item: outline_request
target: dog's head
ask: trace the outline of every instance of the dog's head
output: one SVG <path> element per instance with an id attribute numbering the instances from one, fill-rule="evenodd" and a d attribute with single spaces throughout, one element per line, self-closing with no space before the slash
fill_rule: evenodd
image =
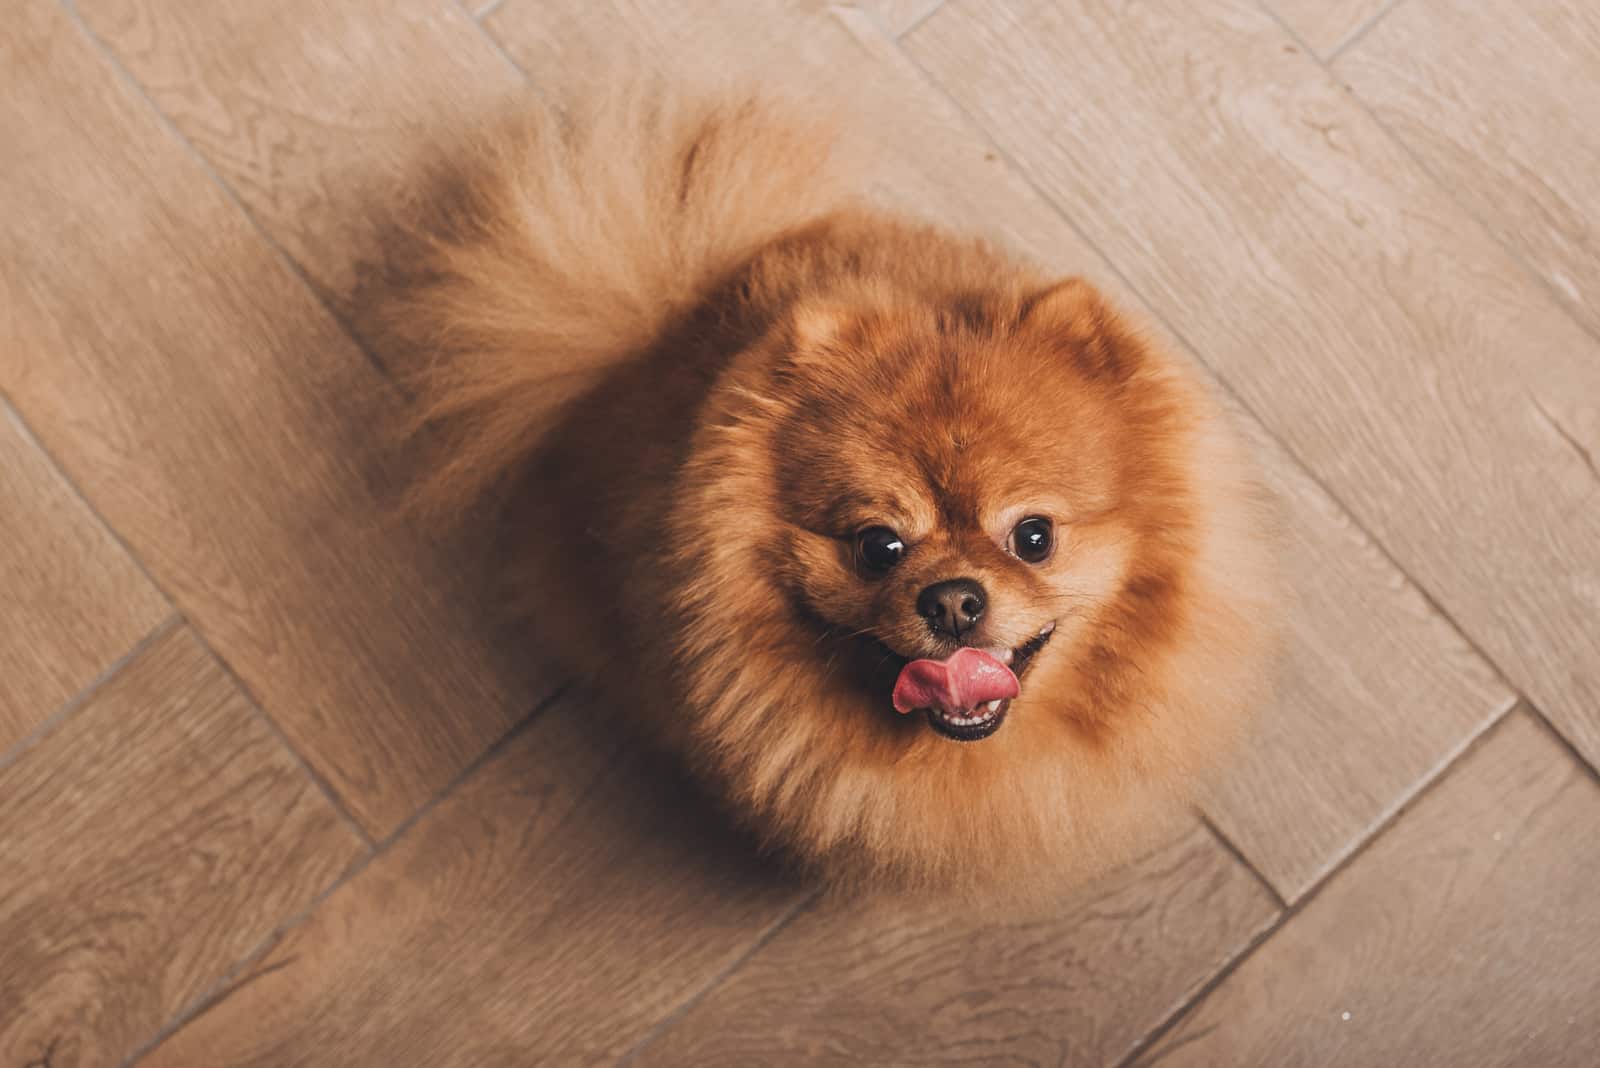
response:
<path id="1" fill-rule="evenodd" d="M 1013 703 L 1022 707 L 1052 661 L 1110 654 L 1083 648 L 1114 602 L 1132 597 L 1149 604 L 1170 597 L 1175 576 L 1151 545 L 1184 537 L 1183 487 L 1163 474 L 1173 414 L 1159 389 L 1146 389 L 1147 350 L 1086 283 L 1071 281 L 1019 296 L 865 308 L 827 302 L 798 308 L 751 394 L 760 398 L 771 491 L 752 497 L 730 537 L 746 538 L 786 594 L 770 611 L 799 616 L 796 639 L 840 664 L 885 713 L 917 711 L 939 735 L 967 742 L 987 738 L 1001 727 Z"/>
<path id="2" fill-rule="evenodd" d="M 1228 745 L 1260 671 L 1261 614 L 1270 597 L 1255 477 L 1218 409 L 1192 371 L 1142 338 L 1085 282 L 1020 283 L 977 297 L 860 293 L 803 301 L 723 374 L 702 417 L 674 502 L 672 586 L 682 603 L 675 654 L 693 750 L 773 839 L 807 856 L 942 882 L 978 882 L 986 866 L 1068 862 L 1080 870 L 1121 851 L 1158 823 L 1168 795 Z"/>

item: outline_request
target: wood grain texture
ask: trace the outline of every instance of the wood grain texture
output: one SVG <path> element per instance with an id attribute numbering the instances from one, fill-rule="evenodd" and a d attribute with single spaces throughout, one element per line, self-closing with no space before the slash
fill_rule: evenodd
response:
<path id="1" fill-rule="evenodd" d="M 1369 31 L 1369 27 L 1381 21 L 1398 0 L 1268 0 L 1266 6 L 1278 15 L 1297 37 L 1318 55 L 1325 58 L 1332 56 L 1359 35 Z"/>
<path id="2" fill-rule="evenodd" d="M 538 688 L 487 628 L 457 561 L 395 522 L 393 492 L 406 475 L 383 442 L 400 400 L 208 177 L 53 3 L 28 2 L 6 24 L 0 135 L 10 157 L 0 172 L 0 296 L 12 324 L 0 357 L 0 383 L 51 453 L 258 698 L 300 752 L 329 780 L 369 832 L 381 837 L 410 814 L 531 707 Z"/>
<path id="3" fill-rule="evenodd" d="M 1171 1012 L 1277 913 L 1267 892 L 1203 830 L 1197 828 L 1139 863 L 1062 901 L 1049 917 L 1002 919 L 958 912 L 946 901 L 861 903 L 829 901 L 800 915 L 631 1063 L 658 1066 L 825 1065 L 1111 1065 L 1119 1062 L 1147 1030 Z"/>
<path id="4" fill-rule="evenodd" d="M 141 1066 L 273 1066 L 309 1064 L 492 1066 L 614 1064 L 652 1026 L 726 969 L 804 897 L 801 888 L 748 860 L 748 844 L 734 839 L 675 781 L 617 746 L 615 727 L 581 701 L 563 699 L 489 762 L 386 854 L 329 898 L 304 925 L 293 930 L 240 980 L 237 991 L 160 1046 Z"/>
<path id="5" fill-rule="evenodd" d="M 945 6 L 907 38 L 913 54 L 983 122 L 1040 187 L 1067 211 L 1138 289 L 1404 567 L 1593 760 L 1600 756 L 1600 476 L 1591 460 L 1600 448 L 1600 347 L 1309 57 L 1289 47 L 1280 27 L 1250 3 L 1049 5 L 963 0 Z"/>
<path id="6" fill-rule="evenodd" d="M 908 30 L 936 10 L 943 0 L 866 0 L 854 5 L 870 13 L 890 36 L 897 36 Z"/>
<path id="7" fill-rule="evenodd" d="M 1296 898 L 1508 704 L 1511 695 L 1336 505 L 1278 448 L 1253 429 L 1264 464 L 1290 518 L 1286 569 L 1294 585 L 1288 649 L 1279 696 L 1237 773 L 1229 776 L 1207 811 L 1286 899 Z M 874 192 L 889 205 L 995 236 L 1063 273 L 1088 273 L 1138 311 L 1143 302 L 1121 285 L 1107 264 L 1003 159 L 868 19 L 814 12 L 791 0 L 725 4 L 713 11 L 675 7 L 508 1 L 489 22 L 518 60 L 558 78 L 563 53 L 589 65 L 609 49 L 637 46 L 642 54 L 679 60 L 687 49 L 705 64 L 736 64 L 740 55 L 783 56 L 792 69 L 821 73 L 873 107 L 871 121 L 888 158 Z"/>
<path id="8" fill-rule="evenodd" d="M 1392 561 L 1395 555 L 1593 757 L 1599 745 L 1600 364 L 1591 331 L 1592 17 L 1580 4 L 1403 0 L 1341 57 L 1330 79 L 1263 7 L 1327 55 L 1383 0 L 956 1 L 895 43 L 922 0 L 507 1 L 484 21 L 541 89 L 564 91 L 630 61 L 697 72 L 739 69 L 840 89 L 879 131 L 889 160 L 874 191 L 886 203 L 997 236 L 1060 271 L 1088 273 L 1137 310 L 1142 295 L 1290 446 L 1260 448 L 1289 513 L 1290 642 L 1277 704 L 1205 812 L 1295 910 L 1226 980 L 1209 984 L 1275 913 L 1270 897 L 1212 837 L 1196 832 L 1034 921 L 954 914 L 939 901 L 835 903 L 763 866 L 675 779 L 636 754 L 602 712 L 574 696 L 540 715 L 291 931 L 271 935 L 361 855 L 361 844 L 197 635 L 204 632 L 375 835 L 400 826 L 546 689 L 488 628 L 459 548 L 431 545 L 386 515 L 405 463 L 374 444 L 399 402 L 294 275 L 355 326 L 407 254 L 394 234 L 435 206 L 417 179 L 447 136 L 523 83 L 451 0 L 367 4 L 22 0 L 0 26 L 0 382 L 43 443 L 0 421 L 0 1066 L 117 1065 L 199 997 L 206 1005 L 139 1066 L 918 1063 L 1112 1064 L 1197 990 L 1211 991 L 1145 1058 L 1189 1064 L 1588 1064 L 1599 1031 L 1596 782 L 1527 714 L 1515 713 L 1435 783 L 1434 777 L 1511 699 L 1505 685 Z M 4 744 L 137 639 L 155 595 L 66 481 L 72 479 L 195 625 L 168 624 L 8 764 Z"/>
<path id="9" fill-rule="evenodd" d="M 161 636 L 53 734 L 0 775 L 0 842 L 5 842 L 0 887 L 0 1063 L 58 1068 L 118 1064 L 286 919 L 304 908 L 362 852 L 361 842 L 187 628 L 175 627 Z"/>
<path id="10" fill-rule="evenodd" d="M 372 303 L 387 279 L 414 267 L 406 230 L 428 207 L 421 178 L 430 155 L 440 153 L 452 130 L 525 89 L 523 79 L 454 0 L 394 0 L 380 5 L 327 3 L 322 0 L 217 0 L 200 5 L 180 0 L 83 0 L 76 8 L 166 115 L 226 181 L 262 228 L 284 248 L 343 318 L 371 336 Z"/>
<path id="11" fill-rule="evenodd" d="M 691 5 L 650 4 L 632 0 L 507 0 L 486 21 L 486 26 L 518 64 L 552 87 L 571 92 L 584 86 L 584 72 L 618 62 L 618 57 L 667 75 L 717 69 L 735 80 L 746 76 L 789 86 L 821 86 L 822 92 L 847 98 L 882 148 L 885 162 L 871 192 L 883 204 L 986 234 L 1078 270 L 1100 260 L 1006 165 L 997 152 L 915 68 L 874 20 L 855 8 L 817 5 L 801 0 L 709 0 Z"/>
<path id="12" fill-rule="evenodd" d="M 1521 1065 L 1576 1068 L 1593 1064 L 1595 1038 L 1600 1035 L 1600 912 L 1594 908 L 1594 888 L 1600 877 L 1600 788 L 1541 727 L 1520 712 L 1501 727 L 1304 911 L 1273 936 L 1139 1063 L 1162 1066 L 1447 1064 L 1457 1068 Z"/>
<path id="13" fill-rule="evenodd" d="M 168 604 L 27 435 L 12 413 L 0 402 L 0 621 L 0 757 L 153 630 L 170 612 Z"/>
<path id="14" fill-rule="evenodd" d="M 1288 631 L 1275 702 L 1203 804 L 1212 821 L 1287 901 L 1297 901 L 1511 705 L 1513 694 L 1336 504 L 1283 451 L 1257 430 L 1257 451 L 1287 512 L 1284 567 L 1290 583 Z"/>
<path id="15" fill-rule="evenodd" d="M 1339 60 L 1335 70 L 1468 209 L 1541 274 L 1574 315 L 1600 336 L 1600 59 L 1600 8 L 1587 0 L 1537 0 L 1485 3 L 1463 0 L 1413 0 L 1399 7 Z"/>

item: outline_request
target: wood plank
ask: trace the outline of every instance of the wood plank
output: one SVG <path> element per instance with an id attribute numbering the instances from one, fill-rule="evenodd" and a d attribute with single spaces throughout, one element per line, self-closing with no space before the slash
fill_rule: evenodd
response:
<path id="1" fill-rule="evenodd" d="M 1093 270 L 1102 282 L 1117 287 L 1100 257 L 1057 216 L 946 98 L 919 73 L 875 20 L 850 5 L 815 5 L 804 0 L 707 0 L 691 5 L 648 4 L 633 0 L 506 0 L 484 24 L 522 69 L 537 72 L 540 82 L 565 90 L 582 85 L 583 73 L 627 57 L 625 64 L 695 78 L 696 72 L 716 70 L 733 83 L 748 78 L 794 86 L 821 85 L 825 93 L 846 98 L 884 150 L 885 164 L 871 191 L 878 203 L 986 234 L 1065 270 Z"/>
<path id="2" fill-rule="evenodd" d="M 889 36 L 899 36 L 935 11 L 944 0 L 866 0 L 855 5 L 871 14 Z"/>
<path id="3" fill-rule="evenodd" d="M 908 37 L 909 48 L 993 133 L 1038 185 L 1065 209 L 1151 303 L 1242 396 L 1294 453 L 1593 761 L 1600 755 L 1600 477 L 1591 460 L 1600 450 L 1600 349 L 1311 58 L 1286 48 L 1282 29 L 1251 3 L 1189 5 L 1178 0 L 1120 8 L 965 0 L 944 7 Z"/>
<path id="4" fill-rule="evenodd" d="M 1396 5 L 1397 0 L 1269 0 L 1266 6 L 1276 13 L 1293 32 L 1302 41 L 1319 56 L 1326 58 L 1332 56 L 1387 15 L 1388 11 Z"/>
<path id="5" fill-rule="evenodd" d="M 284 921 L 304 908 L 363 852 L 359 840 L 190 630 L 169 629 L 54 733 L 0 775 L 0 836 L 6 860 L 0 868 L 0 1063 L 60 1067 L 119 1064 Z"/>
<path id="6" fill-rule="evenodd" d="M 287 251 L 332 307 L 376 345 L 372 306 L 392 279 L 414 268 L 409 225 L 426 206 L 420 177 L 464 119 L 525 91 L 524 79 L 454 0 L 393 0 L 382 5 L 331 4 L 315 0 L 217 0 L 200 5 L 176 0 L 86 0 L 76 5 L 86 23 L 128 69 L 163 112 L 225 180 L 261 227 Z"/>
<path id="7" fill-rule="evenodd" d="M 1297 901 L 1510 706 L 1514 696 L 1347 515 L 1281 449 L 1258 436 L 1258 451 L 1268 466 L 1269 480 L 1289 509 L 1284 564 L 1291 580 L 1289 630 L 1275 706 L 1259 719 L 1255 733 L 1217 783 L 1203 807 L 1215 824 L 1287 901 Z"/>
<path id="8" fill-rule="evenodd" d="M 1600 787 L 1547 732 L 1519 712 L 1296 917 L 1276 933 L 1139 1062 L 1162 1066 L 1444 1064 L 1465 1068 L 1496 1065 L 1592 1066 L 1595 1036 L 1600 1034 L 1600 911 L 1594 907 L 1594 887 L 1600 879 Z"/>
<path id="9" fill-rule="evenodd" d="M 3 593 L 5 623 L 0 634 L 0 757 L 133 647 L 169 615 L 171 607 L 31 440 L 10 410 L 0 403 L 0 589 Z"/>
<path id="10" fill-rule="evenodd" d="M 674 74 L 707 70 L 704 64 L 714 59 L 732 59 L 732 66 L 723 70 L 733 80 L 763 70 L 777 73 L 793 65 L 813 62 L 819 48 L 809 35 L 785 32 L 816 23 L 818 6 L 795 0 L 709 0 L 693 5 L 664 5 L 642 0 L 604 0 L 594 3 L 571 0 L 531 3 L 507 0 L 485 18 L 483 24 L 522 70 L 541 83 L 565 94 L 580 71 L 637 65 Z M 849 80 L 858 72 L 846 70 L 840 75 Z M 741 51 L 732 46 L 741 38 L 745 45 Z"/>
<path id="11" fill-rule="evenodd" d="M 0 132 L 10 163 L 0 170 L 0 294 L 11 323 L 0 359 L 0 384 L 60 464 L 272 715 L 296 748 L 331 782 L 369 833 L 382 836 L 432 796 L 531 706 L 540 687 L 487 625 L 460 561 L 394 521 L 393 496 L 406 471 L 384 443 L 402 403 L 192 157 L 162 129 L 152 111 L 111 70 L 58 4 L 25 3 L 7 23 Z"/>
<path id="12" fill-rule="evenodd" d="M 1446 188 L 1547 281 L 1571 312 L 1600 335 L 1600 127 L 1600 8 L 1587 0 L 1530 0 L 1524 3 L 1479 3 L 1468 0 L 1415 0 L 1398 8 L 1355 48 L 1341 56 L 1335 70 L 1415 153 Z"/>
<path id="13" fill-rule="evenodd" d="M 1263 441 L 1259 451 L 1290 516 L 1287 566 L 1294 588 L 1288 650 L 1278 702 L 1264 719 L 1259 738 L 1207 808 L 1213 819 L 1288 900 L 1296 898 L 1508 704 L 1511 695 L 1334 503 L 1277 448 Z M 1084 272 L 1109 286 L 1130 308 L 1144 305 L 1120 284 L 1109 267 L 915 69 L 868 19 L 815 13 L 793 0 L 639 9 L 630 4 L 509 0 L 488 23 L 518 61 L 556 77 L 564 52 L 584 66 L 631 41 L 640 54 L 716 68 L 739 65 L 745 55 L 787 56 L 791 67 L 817 72 L 891 118 L 872 119 L 889 160 L 874 190 L 888 204 L 993 235 L 1063 273 Z M 577 36 L 565 45 L 552 37 L 553 27 Z"/>
<path id="14" fill-rule="evenodd" d="M 803 913 L 630 1064 L 670 1066 L 933 1064 L 1109 1065 L 1119 1062 L 1147 1030 L 1171 1012 L 1275 915 L 1277 907 L 1265 890 L 1204 831 L 1198 828 L 1127 870 L 1066 899 L 1046 917 L 1006 918 L 956 912 L 948 901 L 832 902 Z"/>
<path id="15" fill-rule="evenodd" d="M 372 865 L 328 898 L 305 924 L 293 930 L 240 979 L 234 992 L 152 1052 L 142 1068 L 183 1065 L 408 1064 L 451 1066 L 613 1063 L 652 1026 L 731 965 L 761 933 L 789 914 L 805 894 L 799 886 L 749 860 L 749 844 L 733 837 L 676 781 L 617 744 L 615 726 L 582 701 L 564 697 Z"/>

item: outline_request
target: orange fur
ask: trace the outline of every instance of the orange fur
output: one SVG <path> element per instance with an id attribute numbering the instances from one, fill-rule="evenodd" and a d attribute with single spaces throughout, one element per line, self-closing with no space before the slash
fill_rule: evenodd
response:
<path id="1" fill-rule="evenodd" d="M 984 244 L 876 211 L 855 200 L 859 171 L 823 122 L 756 98 L 695 98 L 648 93 L 619 97 L 560 124 L 546 116 L 492 142 L 465 227 L 438 248 L 439 277 L 403 314 L 438 353 L 420 388 L 427 416 L 447 428 L 451 452 L 420 492 L 452 508 L 499 484 L 539 517 L 514 528 L 519 567 L 511 576 L 549 648 L 628 707 L 771 845 L 846 880 L 965 889 L 1054 884 L 1101 869 L 1149 838 L 1233 741 L 1260 689 L 1274 616 L 1269 512 L 1249 462 L 1200 377 L 1139 334 L 1085 281 L 1056 281 Z M 922 586 L 955 575 L 979 579 L 991 595 L 981 637 L 1009 649 L 1056 622 L 999 731 L 980 742 L 956 743 L 890 706 L 882 662 L 949 652 L 912 608 Z M 857 530 L 892 523 L 912 548 L 885 576 L 866 575 L 853 552 Z M 1060 546 L 1044 565 L 1027 565 L 1004 548 L 1014 522 L 1041 513 L 1055 520 Z"/>

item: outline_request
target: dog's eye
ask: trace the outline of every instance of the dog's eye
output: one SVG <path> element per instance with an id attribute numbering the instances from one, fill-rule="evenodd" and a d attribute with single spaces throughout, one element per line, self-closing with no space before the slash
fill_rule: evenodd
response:
<path id="1" fill-rule="evenodd" d="M 889 528 L 878 526 L 862 530 L 857 536 L 857 552 L 864 566 L 873 571 L 886 572 L 899 563 L 905 553 L 905 544 L 898 534 Z"/>
<path id="2" fill-rule="evenodd" d="M 1012 552 L 1019 558 L 1028 563 L 1041 563 L 1050 556 L 1053 548 L 1053 528 L 1050 520 L 1040 517 L 1031 517 L 1024 520 L 1015 527 L 1012 534 Z"/>

